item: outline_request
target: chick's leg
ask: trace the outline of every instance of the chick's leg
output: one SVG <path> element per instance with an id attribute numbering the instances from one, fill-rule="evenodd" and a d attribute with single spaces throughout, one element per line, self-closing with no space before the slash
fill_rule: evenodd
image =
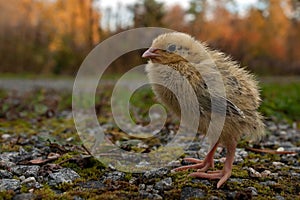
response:
<path id="1" fill-rule="evenodd" d="M 190 174 L 190 176 L 195 177 L 211 179 L 220 179 L 217 184 L 217 188 L 220 188 L 222 184 L 226 182 L 226 181 L 231 175 L 232 170 L 232 166 L 234 159 L 236 147 L 236 142 L 232 142 L 230 145 L 226 145 L 227 150 L 226 159 L 224 166 L 222 170 L 212 171 L 208 171 L 207 173 L 203 172 L 195 172 Z"/>
<path id="2" fill-rule="evenodd" d="M 218 146 L 218 141 L 211 149 L 207 155 L 204 160 L 200 160 L 193 158 L 185 158 L 184 160 L 188 162 L 194 163 L 196 164 L 185 166 L 179 167 L 174 169 L 174 171 L 181 171 L 189 169 L 199 169 L 196 171 L 207 171 L 210 167 L 214 168 L 214 158 L 213 160 L 214 154 Z"/>

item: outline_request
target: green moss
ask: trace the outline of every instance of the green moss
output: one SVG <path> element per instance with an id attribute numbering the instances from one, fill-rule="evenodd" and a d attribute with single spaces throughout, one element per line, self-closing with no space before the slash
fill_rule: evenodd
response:
<path id="1" fill-rule="evenodd" d="M 20 191 L 22 193 L 27 193 L 29 189 L 24 185 L 22 185 Z"/>
<path id="2" fill-rule="evenodd" d="M 40 189 L 34 191 L 35 196 L 36 194 L 36 199 L 46 199 L 53 200 L 57 199 L 58 195 L 54 194 L 56 193 L 47 185 L 44 185 L 44 187 Z"/>
<path id="3" fill-rule="evenodd" d="M 241 178 L 248 178 L 249 176 L 248 171 L 246 170 L 241 169 L 241 167 L 237 166 L 233 166 L 232 173 L 232 177 Z"/>
<path id="4" fill-rule="evenodd" d="M 12 199 L 15 194 L 15 192 L 11 190 L 7 190 L 9 191 L 0 191 L 0 199 L 7 200 L 8 200 Z"/>

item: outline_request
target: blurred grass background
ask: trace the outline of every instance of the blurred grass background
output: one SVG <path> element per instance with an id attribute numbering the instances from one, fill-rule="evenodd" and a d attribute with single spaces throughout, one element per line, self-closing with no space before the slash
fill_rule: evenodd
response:
<path id="1" fill-rule="evenodd" d="M 47 84 L 47 80 L 66 80 L 72 82 L 83 60 L 94 47 L 102 41 L 115 34 L 133 28 L 154 26 L 168 28 L 178 31 L 189 33 L 198 39 L 204 41 L 213 48 L 222 50 L 230 55 L 258 76 L 261 81 L 262 96 L 263 100 L 260 110 L 267 118 L 292 122 L 300 122 L 300 52 L 300 5 L 299 1 L 289 0 L 265 0 L 249 1 L 227 0 L 189 0 L 184 3 L 165 0 L 120 1 L 88 0 L 11 0 L 9 4 L 5 0 L 0 0 L 0 81 L 11 80 L 39 80 Z M 71 110 L 71 91 L 58 93 L 45 89 L 37 89 L 30 93 L 24 93 L 20 96 L 15 91 L 6 91 L 2 89 L 0 93 L 0 119 L 13 119 L 32 115 L 43 116 L 50 111 L 59 112 L 63 110 Z M 134 51 L 120 57 L 110 65 L 103 79 L 108 80 L 114 80 L 134 66 L 147 63 L 140 57 L 142 51 Z M 148 105 L 155 100 L 149 88 L 135 94 L 132 103 L 138 107 L 143 116 L 147 116 Z M 101 95 L 97 97 L 97 101 L 108 102 L 107 96 L 110 92 L 100 91 Z M 18 13 L 16 16 L 10 13 Z"/>

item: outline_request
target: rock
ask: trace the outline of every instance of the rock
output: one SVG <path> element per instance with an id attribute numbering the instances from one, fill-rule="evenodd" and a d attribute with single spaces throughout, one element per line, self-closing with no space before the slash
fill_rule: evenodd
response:
<path id="1" fill-rule="evenodd" d="M 283 136 L 287 135 L 287 132 L 285 131 L 279 131 L 279 135 Z"/>
<path id="2" fill-rule="evenodd" d="M 166 168 L 157 168 L 159 169 L 155 169 L 148 171 L 146 171 L 143 176 L 143 178 L 147 179 L 156 178 L 160 178 L 162 177 L 170 172 L 170 170 Z"/>
<path id="3" fill-rule="evenodd" d="M 190 144 L 186 150 L 193 151 L 199 151 L 201 148 L 201 143 L 199 142 L 194 142 Z"/>
<path id="4" fill-rule="evenodd" d="M 17 165 L 19 166 L 12 167 L 11 170 L 12 173 L 15 174 L 19 176 L 24 175 L 25 177 L 29 177 L 32 176 L 37 178 L 38 177 L 38 173 L 40 169 L 40 166 L 34 165 Z"/>
<path id="5" fill-rule="evenodd" d="M 34 184 L 35 186 L 36 182 L 36 179 L 33 177 L 28 177 L 28 178 L 22 181 L 21 184 L 31 185 Z"/>
<path id="6" fill-rule="evenodd" d="M 84 188 L 95 189 L 101 189 L 105 188 L 105 185 L 100 181 L 89 181 L 85 182 L 79 183 L 79 187 L 80 186 Z"/>
<path id="7" fill-rule="evenodd" d="M 15 166 L 17 165 L 13 162 L 8 161 L 4 160 L 0 160 L 0 167 L 2 167 L 8 169 Z"/>
<path id="8" fill-rule="evenodd" d="M 174 161 L 170 161 L 167 165 L 169 167 L 175 168 L 176 167 L 180 167 L 181 166 L 181 162 L 177 160 L 172 160 Z"/>
<path id="9" fill-rule="evenodd" d="M 204 198 L 206 194 L 200 189 L 198 188 L 188 187 L 184 187 L 182 190 L 180 200 L 187 200 L 191 198 Z"/>
<path id="10" fill-rule="evenodd" d="M 53 185 L 51 186 L 57 185 L 63 183 L 69 183 L 78 178 L 80 178 L 80 177 L 76 172 L 69 168 L 65 168 L 61 169 L 57 172 L 49 174 L 49 178 L 52 179 L 49 181 L 49 185 Z"/>
<path id="11" fill-rule="evenodd" d="M 109 164 L 108 167 L 110 170 L 115 171 L 117 169 L 111 164 Z"/>
<path id="12" fill-rule="evenodd" d="M 135 166 L 139 168 L 149 166 L 150 164 L 150 163 L 146 161 L 142 161 L 140 162 Z"/>
<path id="13" fill-rule="evenodd" d="M 21 184 L 19 180 L 13 179 L 1 179 L 0 182 L 0 191 L 12 190 L 16 190 L 20 188 L 21 186 Z"/>
<path id="14" fill-rule="evenodd" d="M 254 187 L 250 187 L 246 188 L 246 190 L 251 191 L 251 195 L 253 196 L 257 196 L 258 194 L 257 189 Z"/>
<path id="15" fill-rule="evenodd" d="M 249 166 L 248 170 L 250 173 L 250 177 L 253 177 L 258 178 L 262 177 L 262 175 L 254 169 L 250 167 Z"/>
<path id="16" fill-rule="evenodd" d="M 236 191 L 232 192 L 228 192 L 227 194 L 227 198 L 225 198 L 229 200 L 236 199 L 236 197 L 235 199 L 237 192 Z"/>
<path id="17" fill-rule="evenodd" d="M 212 196 L 208 199 L 211 200 L 220 200 L 222 199 L 216 196 Z"/>
<path id="18" fill-rule="evenodd" d="M 23 181 L 27 178 L 26 177 L 22 175 L 22 176 L 19 177 L 20 180 Z"/>
<path id="19" fill-rule="evenodd" d="M 279 124 L 278 127 L 280 130 L 287 130 L 290 126 L 287 124 Z"/>
<path id="20" fill-rule="evenodd" d="M 267 170 L 264 170 L 261 174 L 262 177 L 267 177 L 271 175 L 272 174 L 271 171 Z"/>
<path id="21" fill-rule="evenodd" d="M 158 190 L 155 190 L 153 186 L 154 185 L 147 185 L 147 186 L 144 184 L 140 184 L 139 187 L 139 193 L 142 199 L 164 199 L 158 194 Z"/>
<path id="22" fill-rule="evenodd" d="M 35 195 L 31 193 L 25 193 L 21 194 L 18 194 L 13 197 L 13 200 L 33 200 L 35 197 Z"/>
<path id="23" fill-rule="evenodd" d="M 274 197 L 276 198 L 274 199 L 279 200 L 285 200 L 285 198 L 279 195 L 278 195 Z"/>
<path id="24" fill-rule="evenodd" d="M 1 136 L 4 141 L 5 141 L 11 138 L 11 135 L 9 134 L 4 134 Z"/>
<path id="25" fill-rule="evenodd" d="M 116 171 L 114 172 L 113 172 L 105 174 L 104 175 L 102 178 L 102 180 L 103 182 L 107 180 L 120 181 L 124 180 L 125 178 L 125 173 L 123 172 Z"/>
<path id="26" fill-rule="evenodd" d="M 150 193 L 145 191 L 146 190 L 142 190 L 138 192 L 140 193 L 139 194 L 141 198 L 142 199 L 153 199 L 153 194 Z"/>
<path id="27" fill-rule="evenodd" d="M 260 182 L 261 185 L 268 186 L 272 186 L 278 184 L 274 181 L 266 181 L 264 182 Z"/>
<path id="28" fill-rule="evenodd" d="M 194 180 L 193 178 L 191 182 L 194 183 L 199 183 L 203 184 L 207 186 L 211 186 L 212 185 L 210 181 L 205 179 L 203 179 L 195 178 Z"/>
<path id="29" fill-rule="evenodd" d="M 0 178 L 3 179 L 12 179 L 13 178 L 13 174 L 10 172 L 6 170 L 0 170 Z"/>
<path id="30" fill-rule="evenodd" d="M 153 199 L 156 200 L 162 200 L 163 199 L 162 196 L 161 196 L 158 194 L 153 194 Z"/>
<path id="31" fill-rule="evenodd" d="M 136 177 L 132 177 L 129 181 L 130 184 L 136 184 L 138 180 Z"/>
<path id="32" fill-rule="evenodd" d="M 281 162 L 272 162 L 272 164 L 276 167 L 274 168 L 279 169 L 283 167 L 284 165 L 285 167 L 285 164 Z"/>
<path id="33" fill-rule="evenodd" d="M 170 177 L 166 178 L 160 181 L 155 184 L 154 188 L 160 191 L 163 191 L 172 189 L 172 183 L 173 185 L 172 179 L 173 178 Z"/>
<path id="34" fill-rule="evenodd" d="M 267 126 L 267 127 L 271 132 L 272 130 L 272 132 L 277 130 L 277 126 L 273 123 Z"/>
<path id="35" fill-rule="evenodd" d="M 15 160 L 19 155 L 19 153 L 17 152 L 5 152 L 1 154 L 0 155 L 0 161 L 3 161 L 14 162 Z"/>
<path id="36" fill-rule="evenodd" d="M 280 152 L 285 151 L 284 147 L 279 147 L 276 151 Z"/>

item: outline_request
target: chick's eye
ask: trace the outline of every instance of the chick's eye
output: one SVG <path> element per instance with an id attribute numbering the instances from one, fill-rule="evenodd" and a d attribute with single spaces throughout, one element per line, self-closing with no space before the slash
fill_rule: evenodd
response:
<path id="1" fill-rule="evenodd" d="M 167 49 L 168 52 L 174 52 L 176 49 L 176 45 L 174 44 L 172 44 L 168 46 Z"/>

